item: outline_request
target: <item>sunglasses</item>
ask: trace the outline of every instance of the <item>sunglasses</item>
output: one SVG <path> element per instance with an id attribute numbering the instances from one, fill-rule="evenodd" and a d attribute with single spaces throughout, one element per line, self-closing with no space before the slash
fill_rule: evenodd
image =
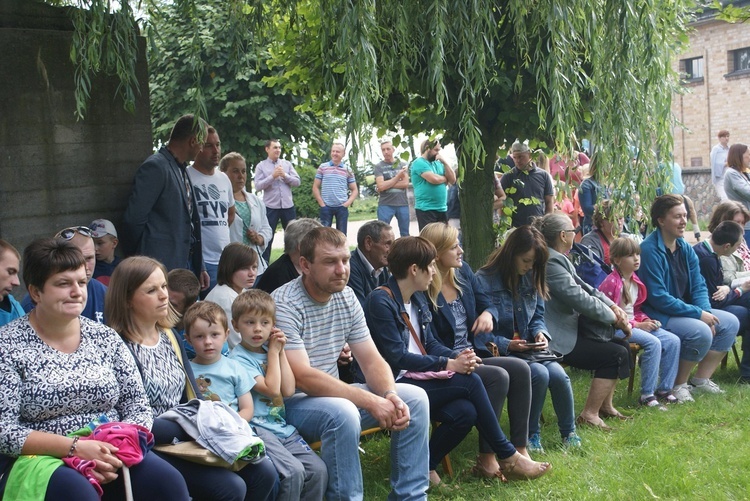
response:
<path id="1" fill-rule="evenodd" d="M 87 237 L 93 238 L 93 233 L 91 229 L 87 227 L 83 226 L 76 226 L 74 227 L 69 227 L 62 230 L 55 235 L 55 238 L 60 238 L 67 241 L 72 239 L 77 233 Z"/>

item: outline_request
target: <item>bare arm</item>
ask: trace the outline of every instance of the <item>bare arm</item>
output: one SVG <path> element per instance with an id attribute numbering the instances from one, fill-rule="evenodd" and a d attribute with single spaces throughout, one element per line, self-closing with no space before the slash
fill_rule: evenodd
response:
<path id="1" fill-rule="evenodd" d="M 235 206 L 230 206 L 228 212 L 228 226 L 231 226 L 234 220 L 236 213 Z"/>
<path id="2" fill-rule="evenodd" d="M 429 183 L 436 185 L 445 184 L 448 182 L 446 177 L 436 174 L 432 172 L 424 172 L 419 175 Z"/>
<path id="3" fill-rule="evenodd" d="M 351 206 L 351 205 L 357 197 L 358 195 L 358 189 L 356 183 L 349 183 L 350 194 L 347 200 L 346 201 L 343 205 L 347 208 Z"/>
<path id="4" fill-rule="evenodd" d="M 554 210 L 554 196 L 552 195 L 548 195 L 544 197 L 545 201 L 545 214 L 551 214 Z"/>
<path id="5" fill-rule="evenodd" d="M 238 413 L 244 420 L 249 422 L 252 419 L 254 412 L 253 398 L 250 392 L 245 393 L 245 394 L 238 397 Z"/>
<path id="6" fill-rule="evenodd" d="M 451 167 L 450 163 L 441 156 L 438 156 L 437 160 L 441 161 L 444 166 L 444 175 L 446 179 L 448 184 L 455 184 L 457 179 L 455 171 Z"/>
<path id="7" fill-rule="evenodd" d="M 322 198 L 320 190 L 321 184 L 321 180 L 316 178 L 313 183 L 312 189 L 312 193 L 317 202 L 320 207 L 324 207 L 325 205 Z"/>
<path id="8" fill-rule="evenodd" d="M 409 181 L 407 174 L 407 169 L 403 168 L 398 174 L 390 179 L 386 180 L 385 181 L 384 176 L 376 176 L 376 187 L 379 192 L 385 191 L 393 188 L 404 189 L 408 188 Z"/>
<path id="9" fill-rule="evenodd" d="M 302 391 L 312 396 L 328 396 L 348 399 L 359 408 L 365 409 L 377 420 L 382 428 L 403 429 L 408 422 L 408 410 L 406 411 L 407 419 L 405 424 L 400 416 L 404 413 L 397 408 L 398 402 L 405 407 L 398 397 L 391 393 L 387 400 L 375 394 L 345 383 L 338 379 L 310 366 L 309 359 L 305 350 L 287 350 L 286 353 L 288 361 L 296 379 L 296 385 Z M 391 389 L 396 390 L 391 376 Z M 390 374 L 390 370 L 384 362 L 387 374 Z M 372 348 L 377 352 L 371 340 Z"/>

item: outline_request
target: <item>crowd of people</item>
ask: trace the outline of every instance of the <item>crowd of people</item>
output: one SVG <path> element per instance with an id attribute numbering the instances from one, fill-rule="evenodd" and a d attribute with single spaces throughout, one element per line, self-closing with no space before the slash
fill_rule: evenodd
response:
<path id="1" fill-rule="evenodd" d="M 438 141 L 426 140 L 410 168 L 395 157 L 392 143 L 382 143 L 383 161 L 374 167 L 379 194 L 378 219 L 362 224 L 351 252 L 346 240 L 348 208 L 358 195 L 353 173 L 343 161 L 344 145 L 333 143 L 330 161 L 320 165 L 311 190 L 320 206 L 320 221 L 296 217 L 291 188 L 301 184 L 293 165 L 282 158 L 279 140 L 266 142 L 267 158 L 255 167 L 254 183 L 262 198 L 248 190 L 246 160 L 237 152 L 222 156 L 218 131 L 188 114 L 177 121 L 166 144 L 139 167 L 120 231 L 107 219 L 68 228 L 27 245 L 22 256 L 10 243 L 0 240 L 0 467 L 7 499 L 127 499 L 224 500 L 275 499 L 362 499 L 364 492 L 358 444 L 362 430 L 377 427 L 390 432 L 390 500 L 426 499 L 428 489 L 442 483 L 438 465 L 476 427 L 480 435 L 473 475 L 502 481 L 539 478 L 552 470 L 541 439 L 542 410 L 549 390 L 563 449 L 586 449 L 578 427 L 612 431 L 612 421 L 631 419 L 613 405 L 617 381 L 631 375 L 630 342 L 642 347 L 640 407 L 662 411 L 702 393 L 723 393 L 711 377 L 736 338 L 750 327 L 750 251 L 744 237 L 750 220 L 750 153 L 743 144 L 729 147 L 724 185 L 729 199 L 715 207 L 707 239 L 691 247 L 683 238 L 688 221 L 683 196 L 663 194 L 652 203 L 648 235 L 627 235 L 605 183 L 582 152 L 571 161 L 556 157 L 538 167 L 527 144 L 514 142 L 509 160 L 514 166 L 493 185 L 498 207 L 513 206 L 513 229 L 476 273 L 463 259 L 459 230 L 450 224 L 448 188 L 457 178 Z M 599 275 L 580 274 L 569 254 L 580 239 L 579 221 L 590 229 L 582 239 L 603 267 Z M 593 372 L 588 394 L 578 413 L 566 365 Z M 554 195 L 559 180 L 577 185 L 582 209 L 566 210 Z M 189 461 L 173 448 L 190 442 L 225 464 Z M 409 235 L 407 187 L 414 186 L 419 235 Z M 284 228 L 284 255 L 270 263 L 270 246 L 279 220 Z M 741 382 L 750 383 L 750 336 L 743 336 Z M 19 303 L 12 295 L 21 274 L 29 294 Z M 508 412 L 508 436 L 498 424 L 503 407 Z M 396 217 L 400 235 L 397 239 L 389 222 Z M 307 444 L 321 442 L 319 454 Z M 236 432 L 222 433 L 231 422 Z"/>

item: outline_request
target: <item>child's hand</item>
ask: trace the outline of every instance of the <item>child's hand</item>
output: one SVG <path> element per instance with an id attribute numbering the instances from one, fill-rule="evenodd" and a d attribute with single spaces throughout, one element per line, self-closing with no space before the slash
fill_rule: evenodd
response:
<path id="1" fill-rule="evenodd" d="M 274 350 L 280 352 L 284 347 L 286 343 L 286 338 L 285 334 L 281 330 L 277 328 L 273 328 L 272 332 L 269 338 L 269 351 Z"/>

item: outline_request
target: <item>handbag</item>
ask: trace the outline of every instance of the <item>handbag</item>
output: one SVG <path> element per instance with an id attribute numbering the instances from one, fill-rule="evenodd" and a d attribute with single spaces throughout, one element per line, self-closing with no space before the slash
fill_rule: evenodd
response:
<path id="1" fill-rule="evenodd" d="M 455 373 L 454 371 L 446 370 L 440 371 L 406 371 L 402 376 L 414 380 L 447 379 L 452 378 Z M 401 315 L 406 324 L 411 335 L 423 356 L 427 354 L 411 323 L 408 314 L 402 310 Z M 384 290 L 390 297 L 390 298 L 395 300 L 392 291 L 386 286 L 381 286 L 376 289 Z"/>
<path id="2" fill-rule="evenodd" d="M 546 349 L 544 350 L 532 350 L 520 352 L 510 352 L 510 355 L 524 360 L 529 363 L 536 362 L 561 362 L 564 356 L 560 353 L 550 349 Z"/>
<path id="3" fill-rule="evenodd" d="M 509 352 L 509 355 L 525 360 L 527 363 L 538 362 L 549 362 L 547 361 L 560 362 L 563 358 L 564 355 L 548 348 L 544 350 L 534 350 L 522 352 Z M 486 347 L 493 357 L 503 356 L 499 353 L 499 348 L 495 343 L 490 341 L 491 342 L 486 343 Z"/>
<path id="4" fill-rule="evenodd" d="M 196 441 L 185 441 L 172 444 L 164 444 L 155 446 L 153 450 L 195 463 L 213 467 L 220 467 L 237 472 L 249 464 L 249 461 L 239 460 L 233 463 L 229 463 L 212 452 L 198 444 Z"/>

